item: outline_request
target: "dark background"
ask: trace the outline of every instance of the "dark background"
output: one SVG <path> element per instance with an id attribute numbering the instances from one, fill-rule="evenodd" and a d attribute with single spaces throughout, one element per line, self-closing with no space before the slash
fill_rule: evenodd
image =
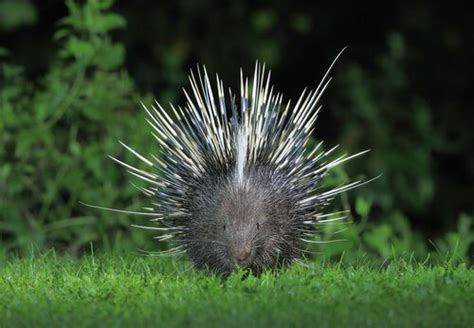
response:
<path id="1" fill-rule="evenodd" d="M 303 2 L 285 0 L 275 1 L 118 1 L 109 8 L 106 0 L 100 10 L 121 15 L 127 25 L 93 34 L 87 27 L 72 24 L 64 28 L 71 34 L 94 43 L 95 38 L 115 44 L 123 46 L 123 56 L 114 67 L 88 63 L 78 68 L 74 66 L 80 56 L 67 53 L 67 37 L 52 38 L 63 25 L 57 22 L 71 12 L 62 1 L 12 1 L 0 0 L 0 47 L 5 48 L 4 63 L 21 68 L 21 84 L 29 86 L 2 104 L 3 113 L 21 111 L 18 98 L 30 99 L 23 112 L 37 110 L 37 103 L 43 99 L 38 93 L 57 94 L 53 81 L 74 81 L 67 72 L 82 69 L 81 82 L 125 100 L 111 105 L 107 116 L 100 117 L 80 112 L 103 94 L 79 94 L 81 104 L 64 106 L 64 114 L 47 127 L 52 140 L 30 142 L 28 146 L 38 150 L 50 143 L 65 159 L 72 146 L 56 141 L 77 125 L 79 132 L 74 140 L 81 145 L 99 142 L 99 150 L 122 155 L 117 138 L 130 139 L 144 123 L 138 100 L 184 103 L 181 86 L 187 87 L 187 73 L 199 63 L 205 65 L 212 74 L 216 72 L 236 91 L 240 66 L 250 75 L 256 60 L 265 62 L 272 72 L 274 86 L 289 99 L 296 100 L 304 87 L 315 87 L 336 55 L 344 46 L 348 46 L 333 72 L 334 80 L 323 100 L 325 108 L 316 125 L 315 139 L 325 140 L 326 147 L 340 143 L 342 149 L 354 152 L 369 148 L 372 153 L 346 165 L 345 170 L 335 178 L 367 178 L 384 173 L 376 182 L 350 193 L 347 203 L 353 210 L 357 203 L 368 205 L 371 214 L 355 210 L 355 221 L 366 214 L 371 224 L 397 225 L 395 217 L 402 218 L 425 243 L 458 228 L 458 217 L 464 213 L 472 224 L 474 184 L 473 111 L 472 87 L 474 83 L 474 28 L 471 11 L 460 2 L 399 1 L 395 3 L 369 3 L 337 1 Z M 59 183 L 52 175 L 46 183 L 45 174 L 35 174 L 35 160 L 49 158 L 43 170 L 53 171 L 64 165 L 62 160 L 43 152 L 34 157 L 30 151 L 19 152 L 21 132 L 39 123 L 16 120 L 2 125 L 3 163 L 10 163 L 3 176 L 3 223 L 2 240 L 8 249 L 21 249 L 30 241 L 42 247 L 68 245 L 85 232 L 81 230 L 59 237 L 43 227 L 58 221 L 65 222 L 85 217 L 88 234 L 78 245 L 93 241 L 114 239 L 118 231 L 127 236 L 127 218 L 107 224 L 98 223 L 90 210 L 71 205 L 67 211 L 54 209 L 62 204 L 101 199 L 105 206 L 124 207 L 144 199 L 128 189 L 103 199 L 105 180 L 112 191 L 127 183 L 122 171 L 104 158 L 96 159 L 102 152 L 80 152 L 74 155 L 88 163 L 68 170 L 83 170 L 87 182 L 77 177 L 75 185 Z M 38 187 L 37 198 L 29 196 L 31 187 L 12 191 L 12 183 L 24 186 L 28 183 L 20 178 L 23 173 Z M 107 89 L 98 77 L 111 75 L 126 72 L 126 79 L 121 74 Z M 135 136 L 138 149 L 153 138 Z M 14 78 L 5 75 L 0 90 L 12 85 Z M 119 118 L 137 123 L 126 128 Z M 112 88 L 121 81 L 126 85 L 117 92 Z M 78 7 L 89 4 L 92 9 L 94 1 L 81 1 Z M 55 190 L 47 200 L 43 198 L 51 187 Z M 106 113 L 107 100 L 97 109 Z M 19 243 L 19 234 L 31 236 Z M 19 163 L 31 165 L 21 172 Z M 104 134 L 94 125 L 104 125 Z M 44 211 L 44 201 L 50 203 Z"/>

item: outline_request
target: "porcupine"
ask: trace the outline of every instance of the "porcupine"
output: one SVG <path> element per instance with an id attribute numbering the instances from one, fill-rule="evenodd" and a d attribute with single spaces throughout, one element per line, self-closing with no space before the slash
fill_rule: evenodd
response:
<path id="1" fill-rule="evenodd" d="M 146 212 L 130 212 L 150 216 L 153 226 L 134 225 L 143 228 L 159 231 L 160 235 L 154 238 L 160 241 L 171 241 L 175 246 L 155 254 L 168 255 L 186 253 L 196 268 L 209 270 L 225 275 L 242 266 L 258 273 L 267 268 L 293 263 L 301 257 L 305 242 L 313 242 L 314 226 L 332 221 L 322 210 L 336 195 L 367 182 L 356 181 L 331 190 L 321 191 L 319 187 L 321 181 L 330 169 L 343 162 L 360 155 L 366 151 L 349 156 L 345 154 L 332 161 L 323 162 L 337 146 L 327 151 L 321 151 L 321 142 L 308 154 L 305 149 L 320 109 L 319 101 L 331 80 L 328 76 L 341 51 L 330 66 L 317 88 L 311 91 L 304 90 L 295 105 L 283 104 L 282 94 L 274 92 L 264 65 L 256 64 L 251 88 L 240 70 L 240 103 L 230 89 L 226 98 L 222 80 L 216 75 L 216 90 L 212 87 L 206 68 L 190 74 L 191 94 L 183 90 L 188 104 L 183 108 L 170 105 L 170 115 L 158 102 L 149 108 L 142 104 L 155 138 L 161 147 L 161 154 L 148 159 L 123 143 L 124 147 L 150 166 L 150 171 L 141 170 L 112 157 L 117 162 L 126 167 L 131 174 L 148 182 L 152 186 L 141 190 L 154 201 Z"/>

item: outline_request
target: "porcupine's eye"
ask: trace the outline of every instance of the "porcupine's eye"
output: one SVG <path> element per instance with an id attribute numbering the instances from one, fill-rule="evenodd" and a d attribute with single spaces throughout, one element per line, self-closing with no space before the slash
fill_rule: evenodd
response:
<path id="1" fill-rule="evenodd" d="M 223 231 L 227 230 L 226 229 L 226 225 L 223 225 Z"/>
<path id="2" fill-rule="evenodd" d="M 257 230 L 260 230 L 260 226 L 258 222 L 256 224 Z"/>

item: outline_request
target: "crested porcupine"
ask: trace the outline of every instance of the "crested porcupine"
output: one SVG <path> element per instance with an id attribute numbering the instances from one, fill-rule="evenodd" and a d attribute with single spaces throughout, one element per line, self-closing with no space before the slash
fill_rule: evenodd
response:
<path id="1" fill-rule="evenodd" d="M 161 154 L 148 159 L 123 143 L 127 149 L 151 167 L 149 171 L 143 171 L 112 157 L 116 161 L 126 167 L 131 174 L 148 182 L 152 187 L 142 189 L 152 200 L 153 207 L 147 208 L 147 212 L 127 212 L 150 216 L 154 226 L 137 226 L 161 232 L 155 239 L 162 241 L 173 240 L 176 246 L 159 254 L 187 254 L 196 268 L 205 268 L 226 275 L 238 267 L 246 267 L 256 272 L 285 263 L 289 265 L 302 255 L 304 242 L 311 242 L 315 225 L 328 223 L 329 219 L 321 211 L 335 195 L 358 186 L 364 182 L 357 181 L 331 190 L 321 191 L 318 187 L 321 180 L 331 168 L 364 152 L 349 156 L 344 155 L 332 161 L 324 161 L 336 147 L 325 152 L 319 151 L 321 143 L 308 153 L 304 152 L 320 108 L 318 101 L 331 80 L 328 74 L 340 54 L 331 65 L 317 88 L 313 91 L 304 90 L 295 106 L 283 105 L 282 94 L 274 93 L 270 83 L 270 73 L 265 73 L 265 67 L 257 63 L 250 91 L 248 79 L 240 75 L 240 97 L 239 102 L 231 91 L 225 96 L 223 83 L 216 74 L 217 89 L 213 89 L 206 70 L 190 74 L 191 95 L 184 90 L 187 101 L 185 108 L 171 106 L 172 116 L 158 103 L 150 108 L 143 105 L 155 138 L 161 147 Z"/>

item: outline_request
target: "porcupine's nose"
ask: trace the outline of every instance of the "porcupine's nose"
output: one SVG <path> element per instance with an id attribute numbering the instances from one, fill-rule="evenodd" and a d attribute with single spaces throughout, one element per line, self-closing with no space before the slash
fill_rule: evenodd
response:
<path id="1" fill-rule="evenodd" d="M 241 246 L 234 250 L 233 254 L 235 261 L 239 264 L 241 264 L 248 260 L 251 254 L 252 248 L 251 250 L 251 245 L 247 245 L 249 244 L 245 245 L 239 245 Z"/>

